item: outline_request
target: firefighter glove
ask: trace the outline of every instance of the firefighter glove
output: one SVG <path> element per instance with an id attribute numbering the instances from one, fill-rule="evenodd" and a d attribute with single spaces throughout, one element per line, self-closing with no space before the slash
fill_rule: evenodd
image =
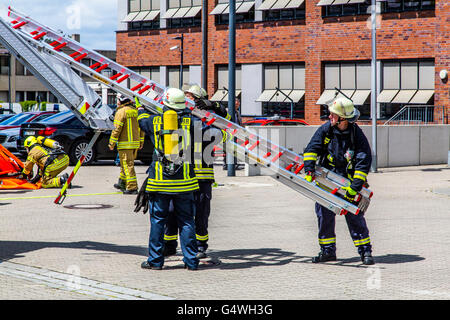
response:
<path id="1" fill-rule="evenodd" d="M 135 102 L 136 108 L 139 108 L 143 106 L 141 104 L 138 97 L 135 97 Z"/>
<path id="2" fill-rule="evenodd" d="M 315 173 L 311 171 L 310 171 L 306 173 L 305 180 L 309 182 L 311 182 L 315 180 Z"/>
<path id="3" fill-rule="evenodd" d="M 145 215 L 148 210 L 149 206 L 150 195 L 145 191 L 146 187 L 148 178 L 146 179 L 145 179 L 139 191 L 135 201 L 135 207 L 134 212 L 138 213 L 142 209 L 143 215 L 144 213 Z"/>
<path id="4" fill-rule="evenodd" d="M 355 197 L 358 192 L 354 190 L 350 187 L 342 187 L 343 190 L 346 190 L 345 199 L 349 201 L 353 201 Z"/>
<path id="5" fill-rule="evenodd" d="M 41 178 L 41 177 L 38 173 L 35 177 L 30 179 L 29 182 L 33 184 L 36 184 Z"/>

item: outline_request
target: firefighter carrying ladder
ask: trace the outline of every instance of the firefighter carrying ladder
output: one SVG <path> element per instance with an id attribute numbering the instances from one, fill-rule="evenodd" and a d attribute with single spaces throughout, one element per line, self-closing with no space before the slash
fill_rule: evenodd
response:
<path id="1" fill-rule="evenodd" d="M 373 193 L 368 188 L 363 188 L 355 198 L 355 202 L 349 202 L 342 198 L 346 191 L 341 188 L 351 185 L 349 180 L 321 167 L 316 167 L 316 182 L 308 182 L 304 179 L 302 170 L 304 165 L 302 156 L 288 149 L 278 145 L 248 129 L 244 128 L 213 113 L 196 108 L 193 101 L 187 99 L 187 107 L 191 110 L 192 114 L 202 120 L 205 124 L 224 130 L 229 134 L 238 139 L 229 141 L 235 151 L 237 157 L 242 161 L 263 167 L 271 171 L 276 179 L 309 198 L 317 202 L 337 214 L 358 214 L 367 210 Z M 163 113 L 162 97 L 167 88 L 117 63 L 82 45 L 68 36 L 53 30 L 10 8 L 8 15 L 11 20 L 10 29 L 21 35 L 23 39 L 37 50 L 65 64 L 98 82 L 102 83 L 111 89 L 132 99 L 137 98 L 145 109 L 152 113 Z M 101 72 L 107 68 L 115 73 L 108 78 Z M 89 66 L 80 62 L 85 58 L 90 59 L 95 62 Z M 128 78 L 137 84 L 130 88 L 125 87 Z"/>

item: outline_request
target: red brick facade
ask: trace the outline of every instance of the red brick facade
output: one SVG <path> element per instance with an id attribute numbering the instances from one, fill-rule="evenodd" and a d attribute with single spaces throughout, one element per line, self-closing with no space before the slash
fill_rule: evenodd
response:
<path id="1" fill-rule="evenodd" d="M 342 61 L 371 60 L 371 32 L 368 26 L 369 15 L 329 18 L 322 18 L 321 8 L 316 5 L 319 0 L 307 0 L 306 5 L 306 19 L 295 21 L 259 22 L 237 24 L 236 41 L 236 64 L 258 63 L 305 62 L 305 120 L 312 124 L 320 124 L 320 108 L 316 103 L 324 87 L 322 63 L 326 61 Z M 450 82 L 444 83 L 439 79 L 439 72 L 443 69 L 450 69 L 450 4 L 448 0 L 436 0 L 436 11 L 408 12 L 383 14 L 377 38 L 377 56 L 379 60 L 388 59 L 435 58 L 435 106 L 447 106 L 447 124 L 450 105 Z M 197 28 L 166 29 L 147 31 L 117 32 L 117 61 L 126 66 L 178 66 L 180 60 L 179 53 L 168 51 L 170 47 L 177 45 L 178 41 L 170 38 L 184 32 L 184 64 L 201 65 L 201 28 Z M 215 64 L 228 64 L 228 27 L 223 25 L 215 25 L 215 17 L 208 14 L 208 93 L 213 94 L 216 89 L 217 78 Z M 209 1 L 208 12 L 214 10 L 215 2 Z"/>

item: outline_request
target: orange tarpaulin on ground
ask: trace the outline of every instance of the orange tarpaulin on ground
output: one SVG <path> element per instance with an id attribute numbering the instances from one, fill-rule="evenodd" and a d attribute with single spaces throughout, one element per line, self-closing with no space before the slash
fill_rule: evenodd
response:
<path id="1" fill-rule="evenodd" d="M 18 179 L 17 177 L 22 171 L 24 166 L 23 162 L 7 150 L 7 149 L 0 145 L 0 189 L 38 189 L 41 187 L 41 183 L 35 184 L 30 183 L 25 179 Z"/>

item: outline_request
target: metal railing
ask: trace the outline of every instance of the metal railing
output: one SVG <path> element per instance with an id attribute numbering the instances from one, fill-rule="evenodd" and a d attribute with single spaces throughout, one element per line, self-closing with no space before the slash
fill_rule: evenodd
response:
<path id="1" fill-rule="evenodd" d="M 445 124 L 445 108 L 442 106 L 418 105 L 406 105 L 392 117 L 382 125 L 414 125 L 437 124 Z"/>

